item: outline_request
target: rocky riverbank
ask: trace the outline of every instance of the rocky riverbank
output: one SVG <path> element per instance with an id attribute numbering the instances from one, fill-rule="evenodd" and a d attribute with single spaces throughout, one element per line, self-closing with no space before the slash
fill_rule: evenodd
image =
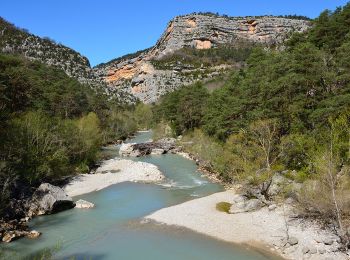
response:
<path id="1" fill-rule="evenodd" d="M 96 170 L 95 174 L 81 174 L 71 179 L 68 184 L 62 188 L 46 183 L 41 184 L 30 197 L 18 205 L 21 212 L 17 219 L 9 220 L 0 220 L 0 241 L 8 243 L 23 237 L 34 238 L 39 237 L 41 233 L 37 231 L 29 229 L 28 224 L 29 220 L 36 216 L 53 214 L 61 211 L 70 209 L 75 207 L 84 209 L 93 208 L 94 204 L 86 201 L 80 200 L 75 203 L 72 197 L 102 189 L 114 184 L 128 181 L 137 182 L 158 182 L 165 178 L 155 165 L 148 163 L 140 162 L 136 162 L 129 160 L 112 159 L 106 161 Z"/>
<path id="2" fill-rule="evenodd" d="M 248 244 L 252 246 L 265 247 L 287 259 L 313 259 L 317 260 L 326 259 L 349 259 L 349 256 L 344 253 L 339 251 L 340 245 L 340 239 L 329 231 L 321 229 L 317 223 L 298 218 L 294 207 L 290 204 L 274 204 L 269 206 L 260 204 L 246 198 L 238 194 L 233 190 L 229 190 L 205 197 L 193 200 L 174 206 L 157 211 L 145 218 L 151 220 L 169 225 L 174 225 L 188 228 L 197 232 L 230 242 Z M 226 212 L 218 210 L 217 205 L 222 202 L 229 203 L 231 209 Z"/>
<path id="3" fill-rule="evenodd" d="M 26 199 L 20 204 L 18 204 L 21 213 L 15 219 L 4 221 L 6 220 L 0 220 L 0 241 L 8 243 L 20 238 L 24 237 L 35 238 L 39 237 L 41 233 L 37 231 L 33 230 L 29 230 L 28 223 L 29 220 L 36 216 L 53 214 L 62 211 L 70 209 L 75 207 L 75 203 L 74 203 L 72 198 L 67 195 L 60 187 L 55 186 L 48 183 L 42 183 L 36 190 L 31 197 Z"/>
<path id="4" fill-rule="evenodd" d="M 307 220 L 300 216 L 296 203 L 291 197 L 282 203 L 276 203 L 279 194 L 286 185 L 293 186 L 294 190 L 300 189 L 300 185 L 285 177 L 283 173 L 275 173 L 270 180 L 257 187 L 253 187 L 245 185 L 236 185 L 233 192 L 232 185 L 225 184 L 210 171 L 207 163 L 196 156 L 185 152 L 177 144 L 176 139 L 169 138 L 154 142 L 150 142 L 142 144 L 127 144 L 121 151 L 122 156 L 141 156 L 151 154 L 155 154 L 153 149 L 161 149 L 166 153 L 176 153 L 188 159 L 195 161 L 199 169 L 213 181 L 222 183 L 229 190 L 225 192 L 216 194 L 168 208 L 160 210 L 145 218 L 170 225 L 182 226 L 207 235 L 231 242 L 249 244 L 253 246 L 261 245 L 282 256 L 289 259 L 348 259 L 348 255 L 342 251 L 341 241 L 330 228 L 325 228 L 315 221 Z M 230 207 L 225 212 L 221 212 L 216 209 L 218 202 Z"/>

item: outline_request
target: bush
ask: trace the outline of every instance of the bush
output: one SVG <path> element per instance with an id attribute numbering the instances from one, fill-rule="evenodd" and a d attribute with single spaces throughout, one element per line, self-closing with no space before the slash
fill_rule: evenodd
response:
<path id="1" fill-rule="evenodd" d="M 155 107 L 154 111 L 156 121 L 166 120 L 170 125 L 177 136 L 183 133 L 188 130 L 192 130 L 197 127 L 201 126 L 204 113 L 204 109 L 206 104 L 207 99 L 209 96 L 207 89 L 206 90 L 200 82 L 191 86 L 187 86 L 168 94 L 163 97 L 161 101 L 161 105 Z"/>
<path id="2" fill-rule="evenodd" d="M 60 178 L 70 172 L 69 159 L 67 155 L 67 147 L 65 147 L 57 131 L 58 122 L 54 119 L 48 117 L 44 114 L 40 112 L 28 112 L 22 116 L 11 121 L 11 125 L 12 131 L 8 142 L 12 142 L 12 140 L 16 140 L 16 142 L 12 144 L 11 153 L 11 159 L 9 162 L 11 168 L 23 178 L 31 183 L 46 179 Z"/>
<path id="3" fill-rule="evenodd" d="M 225 202 L 220 202 L 216 204 L 216 209 L 221 212 L 224 212 L 229 213 L 230 208 L 232 205 L 231 203 Z"/>
<path id="4" fill-rule="evenodd" d="M 137 104 L 134 112 L 135 120 L 139 129 L 142 129 L 147 130 L 151 128 L 153 124 L 153 114 L 151 106 L 146 104 L 140 103 L 138 104 Z"/>
<path id="5" fill-rule="evenodd" d="M 174 137 L 175 135 L 170 126 L 166 123 L 162 121 L 158 123 L 157 123 L 155 127 L 153 127 L 153 140 L 159 140 L 163 138 Z"/>

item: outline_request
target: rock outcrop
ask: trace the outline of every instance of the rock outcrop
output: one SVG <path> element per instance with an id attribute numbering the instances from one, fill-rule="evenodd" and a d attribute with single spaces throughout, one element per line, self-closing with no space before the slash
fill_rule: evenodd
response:
<path id="1" fill-rule="evenodd" d="M 269 46 L 274 46 L 283 43 L 290 33 L 295 32 L 301 32 L 307 30 L 310 25 L 309 21 L 268 16 L 258 17 L 228 17 L 212 15 L 205 15 L 193 14 L 191 15 L 179 16 L 170 21 L 165 31 L 154 47 L 125 58 L 115 60 L 104 64 L 98 65 L 95 69 L 96 76 L 107 83 L 111 89 L 117 89 L 121 88 L 128 91 L 145 103 L 151 103 L 156 101 L 160 96 L 181 86 L 191 84 L 198 80 L 206 80 L 211 79 L 224 70 L 231 68 L 226 64 L 217 67 L 199 68 L 195 68 L 187 67 L 180 63 L 165 69 L 154 66 L 154 61 L 160 60 L 165 56 L 187 47 L 192 47 L 198 49 L 208 49 L 223 45 L 234 45 L 239 42 L 246 41 L 253 43 L 260 43 Z"/>
<path id="2" fill-rule="evenodd" d="M 119 153 L 121 156 L 132 157 L 136 157 L 148 155 L 150 154 L 155 155 L 159 155 L 171 152 L 177 152 L 179 148 L 176 148 L 176 139 L 174 138 L 164 138 L 155 142 L 139 143 L 133 143 L 123 144 L 120 148 Z"/>
<path id="3" fill-rule="evenodd" d="M 252 199 L 248 200 L 244 200 L 233 204 L 230 208 L 229 213 L 231 214 L 235 214 L 240 213 L 253 211 L 258 210 L 264 206 L 263 202 L 261 200 L 257 199 Z"/>
<path id="4" fill-rule="evenodd" d="M 39 187 L 33 194 L 30 208 L 28 216 L 31 217 L 37 215 L 43 215 L 56 213 L 65 210 L 70 209 L 75 207 L 75 203 L 73 202 L 72 198 L 67 195 L 64 190 L 59 187 L 52 185 L 48 183 L 42 183 Z"/>
<path id="5" fill-rule="evenodd" d="M 53 214 L 64 210 L 73 208 L 75 204 L 71 198 L 59 187 L 47 183 L 43 183 L 33 193 L 27 194 L 21 200 L 15 201 L 16 203 L 10 207 L 14 213 L 7 216 L 0 220 L 0 241 L 8 243 L 23 237 L 34 239 L 40 236 L 42 234 L 35 230 L 30 230 L 28 226 L 28 221 L 35 216 L 47 214 Z"/>
<path id="6" fill-rule="evenodd" d="M 30 231 L 28 227 L 26 222 L 14 220 L 6 222 L 0 220 L 0 241 L 7 243 L 9 243 L 13 241 L 23 237 L 27 237 L 33 239 L 38 238 L 41 234 L 41 233 L 35 230 Z"/>

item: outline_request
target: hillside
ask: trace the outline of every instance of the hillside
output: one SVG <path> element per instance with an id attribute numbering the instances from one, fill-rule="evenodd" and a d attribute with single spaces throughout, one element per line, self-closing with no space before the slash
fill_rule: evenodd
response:
<path id="1" fill-rule="evenodd" d="M 339 237 L 338 250 L 349 253 L 350 243 L 350 62 L 350 3 L 333 11 L 325 10 L 314 21 L 312 28 L 303 33 L 296 33 L 284 44 L 284 48 L 277 50 L 258 47 L 253 50 L 246 61 L 247 65 L 239 71 L 235 71 L 223 82 L 223 86 L 210 92 L 201 83 L 181 88 L 164 96 L 153 108 L 154 116 L 158 124 L 155 128 L 155 140 L 169 136 L 180 137 L 180 144 L 199 164 L 202 168 L 223 181 L 235 187 L 242 185 L 241 189 L 246 197 L 278 203 L 287 199 L 295 206 L 297 218 L 317 220 L 325 228 L 331 230 Z M 283 252 L 288 254 L 290 246 L 283 243 L 282 248 Z M 311 259 L 326 259 L 319 256 L 313 258 L 309 255 Z M 308 257 L 292 257 L 292 259 L 303 259 Z M 342 259 L 333 255 L 331 259 Z M 231 219 L 229 223 L 237 223 Z"/>
<path id="2" fill-rule="evenodd" d="M 39 61 L 47 65 L 56 67 L 64 71 L 67 75 L 76 79 L 81 83 L 86 84 L 94 88 L 102 88 L 106 94 L 112 95 L 121 101 L 134 102 L 134 98 L 128 94 L 119 89 L 109 89 L 102 80 L 96 78 L 88 59 L 76 51 L 61 44 L 56 43 L 52 40 L 48 38 L 42 38 L 28 32 L 27 30 L 18 28 L 0 17 L 0 52 L 11 54 L 21 55 L 33 61 Z"/>
<path id="3" fill-rule="evenodd" d="M 77 78 L 80 82 L 88 82 L 92 75 L 89 60 L 77 52 L 69 48 L 55 42 L 47 38 L 41 38 L 30 33 L 25 30 L 16 27 L 0 17 L 0 47 L 1 51 L 6 53 L 21 54 L 30 59 L 40 61 L 44 63 L 58 67 L 65 71 L 67 75 Z"/>
<path id="4" fill-rule="evenodd" d="M 179 16 L 170 21 L 165 31 L 154 47 L 122 59 L 116 59 L 110 62 L 96 66 L 95 71 L 98 78 L 107 83 L 110 88 L 122 88 L 127 89 L 144 103 L 153 103 L 162 95 L 183 85 L 189 85 L 198 80 L 210 80 L 232 68 L 241 66 L 242 57 L 230 62 L 223 60 L 214 64 L 197 64 L 182 62 L 186 60 L 183 55 L 189 56 L 189 51 L 193 57 L 206 56 L 208 50 L 219 48 L 225 48 L 238 53 L 242 46 L 261 45 L 273 47 L 280 44 L 293 32 L 302 32 L 308 29 L 310 25 L 310 21 L 278 17 L 265 16 L 261 17 L 230 17 L 207 14 L 190 14 L 192 15 Z M 174 59 L 173 54 L 180 56 L 180 59 Z M 215 55 L 222 59 L 222 55 Z M 175 61 L 168 63 L 169 59 Z"/>

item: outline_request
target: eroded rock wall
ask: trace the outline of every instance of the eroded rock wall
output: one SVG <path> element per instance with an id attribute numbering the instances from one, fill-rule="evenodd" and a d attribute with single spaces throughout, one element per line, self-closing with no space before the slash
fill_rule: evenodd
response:
<path id="1" fill-rule="evenodd" d="M 152 60 L 158 60 L 165 56 L 185 47 L 192 47 L 198 49 L 208 49 L 227 44 L 233 45 L 239 42 L 246 41 L 272 46 L 280 44 L 293 32 L 301 32 L 307 30 L 311 23 L 307 21 L 266 16 L 264 17 L 240 17 L 234 18 L 209 15 L 200 15 L 196 14 L 177 17 L 170 21 L 165 31 L 154 47 L 131 59 L 119 60 L 98 66 L 94 70 L 97 77 L 106 82 L 110 89 L 122 89 L 132 94 L 145 103 L 151 103 L 157 101 L 160 96 L 181 86 L 191 84 L 198 80 L 205 80 L 210 79 L 224 69 L 221 66 L 209 68 L 188 68 L 179 66 L 166 69 L 158 69 L 152 65 Z M 200 72 L 205 69 L 205 73 Z M 227 70 L 230 66 L 226 65 Z"/>

